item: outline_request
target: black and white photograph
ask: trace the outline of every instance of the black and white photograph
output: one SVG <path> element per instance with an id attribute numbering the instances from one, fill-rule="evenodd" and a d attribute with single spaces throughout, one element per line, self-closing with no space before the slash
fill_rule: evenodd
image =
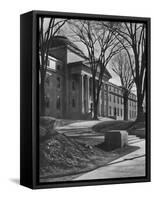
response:
<path id="1" fill-rule="evenodd" d="M 148 60 L 148 43 L 147 24 L 141 21 L 93 19 L 70 18 L 47 16 L 40 16 L 38 21 L 39 25 L 38 43 L 39 47 L 38 53 L 39 61 L 39 179 L 40 183 L 45 183 L 69 181 L 98 180 L 142 177 L 146 177 L 146 160 L 148 155 L 146 153 L 146 141 L 147 137 L 146 133 L 147 101 L 147 78 Z"/>
<path id="2" fill-rule="evenodd" d="M 0 104 L 1 129 L 0 156 L 1 160 L 0 171 L 0 184 L 2 200 L 9 200 L 15 197 L 16 200 L 22 200 L 35 199 L 39 200 L 52 198 L 58 200 L 100 200 L 112 200 L 116 198 L 120 200 L 138 200 L 152 199 L 154 186 L 152 168 L 154 161 L 152 154 L 154 150 L 153 130 L 154 126 L 153 122 L 154 110 L 152 103 L 154 99 L 153 87 L 154 83 L 153 53 L 154 49 L 154 43 L 152 39 L 154 28 L 154 20 L 153 1 L 135 0 L 124 1 L 120 0 L 113 0 L 107 1 L 97 0 L 93 1 L 83 0 L 74 1 L 66 0 L 53 1 L 49 0 L 42 1 L 32 0 L 21 1 L 17 0 L 12 1 L 6 0 L 1 5 L 0 18 L 1 22 L 0 41 L 1 68 L 0 89 L 1 93 Z"/>

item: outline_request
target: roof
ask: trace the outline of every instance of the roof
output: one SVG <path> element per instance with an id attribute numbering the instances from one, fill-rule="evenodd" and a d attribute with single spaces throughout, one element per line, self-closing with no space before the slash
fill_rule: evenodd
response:
<path id="1" fill-rule="evenodd" d="M 90 71 L 90 63 L 87 61 L 76 61 L 78 62 L 69 63 L 68 66 L 70 67 L 74 67 L 85 66 L 85 67 L 89 68 Z M 104 74 L 105 75 L 107 75 L 109 79 L 112 77 L 108 70 L 106 68 Z"/>
<path id="2" fill-rule="evenodd" d="M 52 41 L 52 49 L 53 47 L 62 46 L 66 46 L 72 51 L 85 59 L 87 59 L 87 58 L 84 54 L 77 46 L 78 45 L 76 45 L 67 38 L 68 37 L 62 36 L 55 36 Z"/>
<path id="3" fill-rule="evenodd" d="M 108 76 L 110 77 L 108 78 L 112 78 L 112 77 L 110 73 L 106 67 L 104 73 Z M 87 59 L 85 62 L 84 60 L 84 65 L 89 66 L 90 64 L 90 63 Z M 99 61 L 98 60 L 98 62 L 99 62 Z M 100 62 L 100 64 L 101 64 L 101 63 Z"/>
<path id="4" fill-rule="evenodd" d="M 55 36 L 52 41 L 52 49 L 53 47 L 62 46 L 67 46 L 70 50 L 71 51 L 81 57 L 84 58 L 83 64 L 86 66 L 89 66 L 90 64 L 87 57 L 84 54 L 77 46 L 66 37 L 64 36 Z M 105 70 L 105 74 L 110 78 L 112 78 L 112 77 L 108 70 L 106 68 Z M 74 64 L 77 62 L 73 62 Z"/>

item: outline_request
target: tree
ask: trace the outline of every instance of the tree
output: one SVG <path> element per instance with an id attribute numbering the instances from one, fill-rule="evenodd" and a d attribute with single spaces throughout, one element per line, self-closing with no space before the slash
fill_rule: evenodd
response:
<path id="1" fill-rule="evenodd" d="M 40 92 L 41 96 L 40 103 L 40 114 L 43 115 L 45 114 L 45 81 L 47 66 L 49 53 L 49 49 L 51 48 L 52 43 L 52 39 L 58 34 L 60 30 L 67 20 L 66 19 L 62 19 L 48 18 L 40 17 L 39 20 L 39 59 L 40 81 Z"/>
<path id="2" fill-rule="evenodd" d="M 123 97 L 124 101 L 124 120 L 128 120 L 128 98 L 134 83 L 134 81 L 130 64 L 127 54 L 123 52 L 121 52 L 113 59 L 112 66 L 113 66 L 112 70 L 119 76 L 122 88 Z"/>
<path id="3" fill-rule="evenodd" d="M 102 22 L 91 21 L 87 20 L 71 20 L 73 21 L 69 22 L 71 29 L 75 35 L 76 40 L 74 41 L 82 43 L 86 47 L 88 56 L 87 57 L 89 62 L 92 75 L 92 81 L 93 89 L 92 87 L 93 95 L 93 108 L 94 114 L 93 119 L 97 119 L 98 107 L 100 93 L 102 85 L 103 76 L 107 66 L 112 57 L 122 50 L 122 48 L 119 41 L 116 38 L 115 34 L 106 27 L 104 26 Z M 98 78 L 98 80 L 96 83 L 96 78 Z"/>
<path id="4" fill-rule="evenodd" d="M 143 102 L 145 97 L 146 83 L 146 76 L 147 60 L 146 56 L 147 54 L 147 48 L 146 43 L 147 45 L 146 39 L 147 41 L 146 32 L 146 24 L 134 23 L 129 22 L 131 23 L 124 22 L 126 23 L 120 23 L 120 27 L 118 24 L 118 26 L 116 25 L 110 28 L 115 34 L 119 34 L 116 36 L 119 41 L 122 41 L 121 38 L 123 38 L 123 41 L 121 43 L 126 51 L 127 54 L 129 59 L 133 77 L 136 85 L 137 93 L 137 120 L 139 121 L 143 119 Z"/>

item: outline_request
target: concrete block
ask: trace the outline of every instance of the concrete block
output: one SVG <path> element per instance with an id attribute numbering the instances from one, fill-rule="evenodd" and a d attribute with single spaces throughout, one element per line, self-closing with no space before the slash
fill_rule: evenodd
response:
<path id="1" fill-rule="evenodd" d="M 122 130 L 121 132 L 120 130 L 121 136 L 121 148 L 127 146 L 128 144 L 128 132 L 124 130 Z"/>
<path id="2" fill-rule="evenodd" d="M 110 151 L 118 148 L 122 148 L 128 145 L 128 135 L 127 131 L 119 130 L 112 130 L 112 131 L 105 133 L 105 140 L 103 145 L 103 149 L 104 149 L 108 151 Z"/>

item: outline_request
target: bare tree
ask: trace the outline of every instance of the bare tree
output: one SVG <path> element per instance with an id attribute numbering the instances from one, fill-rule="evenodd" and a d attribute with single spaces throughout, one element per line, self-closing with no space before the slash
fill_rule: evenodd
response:
<path id="1" fill-rule="evenodd" d="M 41 82 L 40 89 L 41 98 L 40 107 L 40 111 L 41 115 L 44 115 L 45 113 L 45 81 L 47 66 L 49 53 L 49 49 L 51 46 L 53 37 L 57 35 L 60 30 L 65 23 L 66 21 L 66 19 L 62 19 L 48 18 L 40 17 L 39 22 L 39 58 L 40 65 L 39 63 L 40 69 L 40 78 Z"/>
<path id="2" fill-rule="evenodd" d="M 113 66 L 112 70 L 119 76 L 122 88 L 123 97 L 124 101 L 124 120 L 128 120 L 128 98 L 134 83 L 134 81 L 130 64 L 127 54 L 123 52 L 121 52 L 113 59 L 112 66 Z"/>
<path id="3" fill-rule="evenodd" d="M 123 38 L 123 41 L 121 43 L 126 51 L 127 54 L 129 59 L 133 77 L 136 85 L 137 93 L 137 99 L 138 103 L 137 108 L 137 120 L 139 121 L 143 119 L 143 101 L 145 97 L 146 83 L 146 76 L 147 60 L 146 55 L 147 55 L 146 51 L 147 51 L 146 43 L 147 38 L 146 33 L 146 24 L 134 23 L 129 22 L 131 23 L 124 22 L 126 23 L 121 23 L 119 27 L 119 24 L 118 26 L 116 25 L 109 29 L 111 30 L 117 34 L 118 32 L 118 36 L 116 36 L 119 41 L 122 41 L 121 38 Z M 131 50 L 127 47 L 131 47 Z M 135 62 L 135 66 L 134 68 L 134 64 Z"/>
<path id="4" fill-rule="evenodd" d="M 85 46 L 89 55 L 87 57 L 89 62 L 92 75 L 92 81 L 93 89 L 92 87 L 93 95 L 93 108 L 94 114 L 93 119 L 97 119 L 98 105 L 99 101 L 99 97 L 102 85 L 102 81 L 103 79 L 104 73 L 109 62 L 113 56 L 120 52 L 123 47 L 121 47 L 120 43 L 116 38 L 115 34 L 106 27 L 100 22 L 85 20 L 73 20 L 69 23 L 72 30 L 74 34 L 75 32 L 76 42 L 82 42 Z M 97 77 L 98 81 L 96 83 L 96 79 Z"/>

